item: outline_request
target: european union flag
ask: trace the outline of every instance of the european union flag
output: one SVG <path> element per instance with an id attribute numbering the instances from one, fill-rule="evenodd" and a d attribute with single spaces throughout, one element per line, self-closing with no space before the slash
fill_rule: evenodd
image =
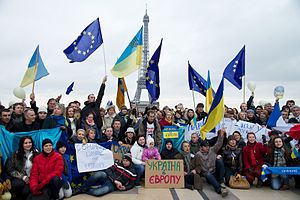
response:
<path id="1" fill-rule="evenodd" d="M 78 37 L 69 47 L 64 50 L 65 55 L 66 54 L 67 58 L 71 60 L 70 63 L 77 62 L 81 62 L 83 61 L 91 55 L 103 42 L 101 31 L 100 27 L 99 18 L 98 18 L 94 21 L 84 29 Z"/>
<path id="2" fill-rule="evenodd" d="M 159 74 L 159 70 L 158 65 L 160 57 L 161 48 L 162 42 L 162 38 L 159 46 L 154 53 L 149 62 L 149 66 L 147 67 L 146 76 L 146 87 L 151 97 L 151 103 L 155 101 L 159 98 L 160 94 L 160 90 L 159 81 L 160 83 Z"/>
<path id="3" fill-rule="evenodd" d="M 206 87 L 207 83 L 205 79 L 195 71 L 189 63 L 188 61 L 188 78 L 190 90 L 193 90 L 198 92 L 205 96 L 206 96 Z"/>
<path id="4" fill-rule="evenodd" d="M 70 91 L 73 91 L 74 82 L 72 82 L 70 86 L 69 85 L 66 91 L 67 96 L 68 95 L 72 92 Z"/>
<path id="5" fill-rule="evenodd" d="M 240 90 L 242 87 L 242 78 L 245 74 L 245 46 L 244 46 L 233 60 L 228 64 L 223 73 L 223 77 L 225 78 Z"/>

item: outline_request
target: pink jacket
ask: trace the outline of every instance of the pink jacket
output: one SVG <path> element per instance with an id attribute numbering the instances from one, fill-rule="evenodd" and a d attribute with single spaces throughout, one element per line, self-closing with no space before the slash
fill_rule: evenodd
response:
<path id="1" fill-rule="evenodd" d="M 149 148 L 144 149 L 142 157 L 142 161 L 150 160 L 153 159 L 157 160 L 161 160 L 161 157 L 157 148 L 155 148 L 155 147 L 151 149 Z"/>

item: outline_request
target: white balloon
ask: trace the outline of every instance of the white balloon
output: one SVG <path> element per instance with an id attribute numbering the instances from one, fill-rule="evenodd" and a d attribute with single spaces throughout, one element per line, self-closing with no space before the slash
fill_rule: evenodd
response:
<path id="1" fill-rule="evenodd" d="M 25 99 L 26 98 L 26 94 L 24 89 L 20 87 L 16 87 L 15 89 L 14 87 L 13 93 L 17 98 L 21 99 Z"/>
<path id="2" fill-rule="evenodd" d="M 268 102 L 265 100 L 260 100 L 258 103 L 259 105 L 263 106 Z"/>
<path id="3" fill-rule="evenodd" d="M 284 87 L 282 86 L 277 86 L 274 90 L 274 96 L 279 99 L 282 99 L 284 94 Z"/>
<path id="4" fill-rule="evenodd" d="M 252 92 L 254 92 L 256 88 L 256 84 L 252 81 L 249 81 L 247 85 L 248 89 Z"/>

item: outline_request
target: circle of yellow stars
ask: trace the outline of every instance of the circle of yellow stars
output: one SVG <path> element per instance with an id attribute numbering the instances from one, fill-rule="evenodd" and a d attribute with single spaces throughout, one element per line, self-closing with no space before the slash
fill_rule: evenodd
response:
<path id="1" fill-rule="evenodd" d="M 75 47 L 74 48 L 77 53 L 80 54 L 84 55 L 85 56 L 88 52 L 89 54 L 90 49 L 94 48 L 93 47 L 94 42 L 95 44 L 95 36 L 90 32 L 83 31 L 82 34 L 82 36 L 86 36 L 90 37 L 91 41 L 91 45 L 89 47 L 86 51 L 81 50 L 77 47 L 77 43 L 76 40 L 73 44 Z"/>
<path id="2" fill-rule="evenodd" d="M 149 78 L 151 77 L 147 76 L 146 75 L 146 80 L 149 81 L 149 84 L 153 85 L 154 83 L 155 82 Z M 150 64 L 154 64 L 154 60 L 150 60 Z M 146 68 L 148 73 L 148 69 L 150 66 L 148 65 Z M 159 87 L 159 86 L 156 82 L 155 87 Z M 148 80 L 150 79 L 150 81 Z"/>
<path id="3" fill-rule="evenodd" d="M 234 74 L 236 73 L 236 69 L 239 62 L 240 61 L 236 60 L 233 66 L 233 70 Z M 242 77 L 243 76 L 241 76 L 237 78 L 239 78 L 241 81 Z"/>

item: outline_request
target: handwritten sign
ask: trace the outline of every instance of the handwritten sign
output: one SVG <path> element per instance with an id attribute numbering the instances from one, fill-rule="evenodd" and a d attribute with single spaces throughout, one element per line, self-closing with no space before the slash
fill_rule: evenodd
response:
<path id="1" fill-rule="evenodd" d="M 184 186 L 184 173 L 183 160 L 149 160 L 146 162 L 145 169 L 145 187 L 148 188 L 183 188 Z"/>
<path id="2" fill-rule="evenodd" d="M 95 143 L 89 143 L 85 144 L 75 144 L 76 154 L 77 164 L 78 170 L 80 173 L 85 172 L 96 171 L 106 169 L 114 164 L 113 155 L 112 151 L 101 146 Z"/>
<path id="3" fill-rule="evenodd" d="M 114 161 L 116 162 L 120 162 L 122 159 L 124 155 L 125 154 L 129 152 L 130 152 L 131 147 L 132 146 L 127 144 L 123 144 L 120 146 L 121 145 L 116 145 L 112 144 L 111 146 L 111 150 L 113 154 Z"/>

